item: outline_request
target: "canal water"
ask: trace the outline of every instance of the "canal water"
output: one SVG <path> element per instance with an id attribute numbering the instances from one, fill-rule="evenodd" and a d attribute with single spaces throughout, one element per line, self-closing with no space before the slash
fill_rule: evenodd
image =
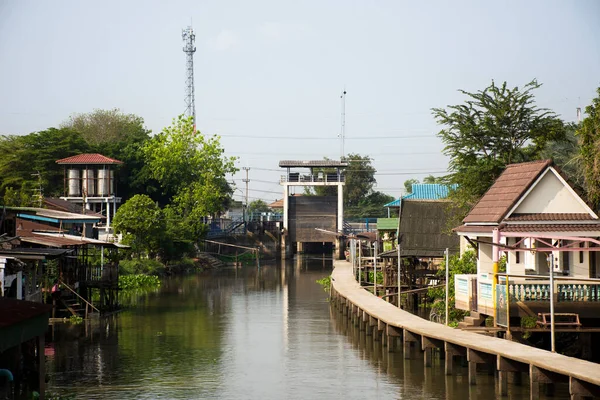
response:
<path id="1" fill-rule="evenodd" d="M 78 399 L 373 399 L 492 399 L 496 397 L 494 376 L 481 372 L 476 386 L 468 386 L 466 368 L 456 367 L 458 374 L 447 378 L 438 359 L 432 368 L 424 368 L 422 359 L 404 360 L 401 353 L 391 353 L 349 323 L 330 307 L 326 293 L 315 281 L 331 274 L 331 259 L 307 256 L 287 263 L 227 269 L 190 276 L 166 279 L 159 290 L 139 296 L 132 307 L 108 318 L 78 325 L 54 324 L 51 333 L 53 340 L 46 350 L 50 392 Z M 511 386 L 508 399 L 529 399 L 526 375 L 523 386 Z M 554 398 L 560 398 L 563 393 L 557 392 Z"/>

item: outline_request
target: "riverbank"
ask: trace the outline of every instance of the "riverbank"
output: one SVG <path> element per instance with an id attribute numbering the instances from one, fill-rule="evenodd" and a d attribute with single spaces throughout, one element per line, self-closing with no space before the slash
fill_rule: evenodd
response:
<path id="1" fill-rule="evenodd" d="M 539 383 L 550 383 L 568 380 L 571 395 L 575 398 L 579 396 L 598 396 L 600 392 L 600 369 L 597 364 L 530 347 L 519 343 L 458 330 L 428 321 L 402 310 L 364 290 L 353 277 L 351 264 L 345 261 L 335 261 L 332 276 L 331 296 L 333 304 L 352 320 L 365 325 L 365 329 L 372 330 L 374 339 L 380 339 L 387 342 L 388 349 L 393 350 L 397 338 L 401 338 L 404 358 L 411 358 L 415 350 L 422 351 L 426 366 L 431 366 L 434 349 L 439 349 L 446 367 L 446 374 L 452 375 L 454 356 L 465 357 L 469 367 L 469 384 L 476 384 L 477 364 L 495 365 L 502 394 L 506 394 L 507 374 L 529 374 L 532 399 L 539 391 Z"/>

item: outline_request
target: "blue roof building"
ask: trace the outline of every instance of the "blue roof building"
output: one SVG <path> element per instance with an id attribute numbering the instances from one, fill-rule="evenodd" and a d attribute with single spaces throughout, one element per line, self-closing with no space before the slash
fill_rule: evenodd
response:
<path id="1" fill-rule="evenodd" d="M 455 190 L 458 186 L 455 184 L 451 185 L 435 184 L 412 184 L 412 193 L 405 195 L 400 198 L 384 205 L 384 207 L 399 207 L 401 200 L 441 200 L 448 197 L 450 190 Z"/>

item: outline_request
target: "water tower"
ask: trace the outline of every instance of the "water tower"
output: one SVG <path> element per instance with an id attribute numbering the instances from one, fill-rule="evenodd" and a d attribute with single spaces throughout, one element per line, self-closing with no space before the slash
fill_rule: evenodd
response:
<path id="1" fill-rule="evenodd" d="M 102 214 L 106 216 L 106 223 L 104 227 L 107 233 L 110 229 L 111 217 L 115 214 L 117 207 L 121 202 L 121 198 L 116 196 L 114 170 L 115 166 L 123 164 L 121 161 L 98 154 L 81 154 L 55 161 L 57 164 L 64 165 L 64 196 L 60 198 L 81 206 L 82 212 L 88 210 Z"/>

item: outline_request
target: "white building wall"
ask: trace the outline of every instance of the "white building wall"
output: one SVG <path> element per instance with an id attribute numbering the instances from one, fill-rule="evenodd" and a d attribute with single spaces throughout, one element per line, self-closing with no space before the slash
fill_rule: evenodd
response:
<path id="1" fill-rule="evenodd" d="M 542 179 L 519 205 L 513 213 L 588 213 L 588 211 L 580 201 L 576 197 L 558 178 L 550 169 Z"/>

